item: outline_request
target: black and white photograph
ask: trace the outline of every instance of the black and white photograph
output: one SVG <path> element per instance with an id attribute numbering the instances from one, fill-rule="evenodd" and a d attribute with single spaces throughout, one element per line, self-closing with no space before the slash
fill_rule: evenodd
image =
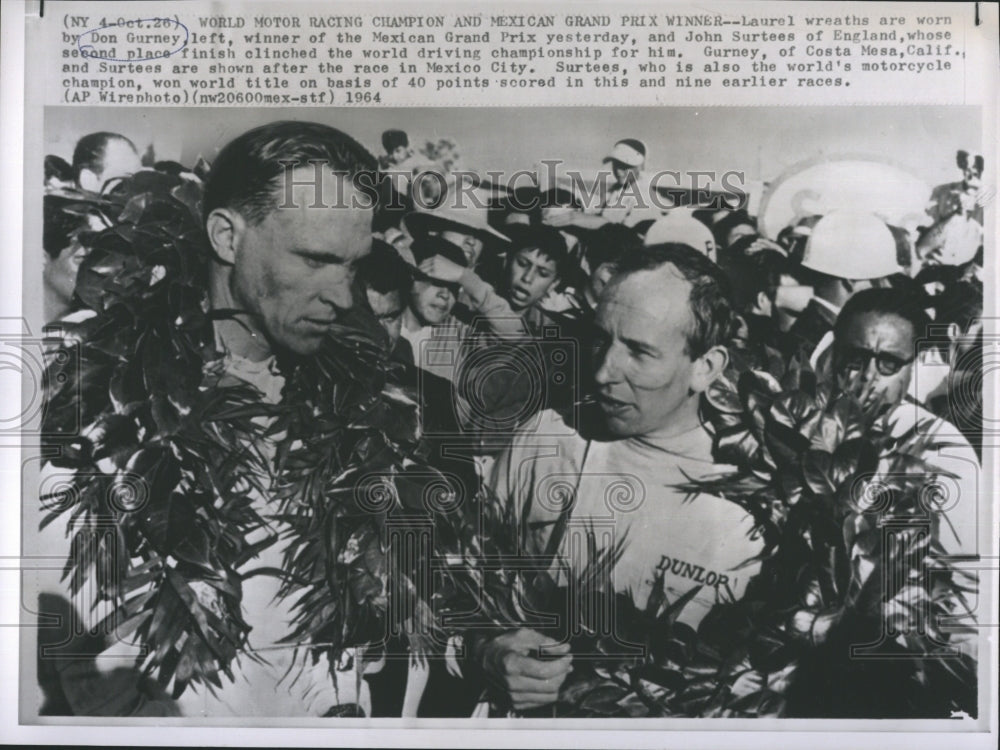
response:
<path id="1" fill-rule="evenodd" d="M 393 106 L 380 100 L 277 106 L 142 105 L 124 100 L 47 102 L 25 133 L 21 317 L 3 318 L 4 361 L 19 357 L 19 497 L 16 650 L 10 658 L 20 727 L 71 734 L 74 726 L 139 728 L 143 744 L 163 742 L 152 728 L 443 728 L 579 730 L 651 731 L 767 732 L 773 747 L 786 731 L 987 732 L 996 718 L 996 372 L 996 111 L 977 103 L 727 105 L 720 88 L 716 107 L 676 103 Z M 197 47 L 199 31 L 164 12 L 162 35 L 130 20 L 85 20 L 66 91 L 85 92 L 96 65 L 175 64 Z M 374 23 L 419 38 L 422 22 L 375 14 Z M 499 40 L 469 22 L 456 47 Z M 172 45 L 168 52 L 124 57 L 126 43 Z M 567 16 L 576 34 L 596 34 L 597 16 Z M 211 25 L 220 51 L 236 15 Z M 243 89 L 281 90 L 281 77 Z"/>
<path id="2" fill-rule="evenodd" d="M 38 716 L 703 717 L 940 718 L 977 714 L 975 618 L 982 440 L 983 180 L 988 171 L 974 108 L 813 109 L 575 110 L 571 134 L 563 110 L 413 110 L 304 113 L 94 110 L 88 118 L 57 111 L 46 117 L 43 314 L 64 339 L 49 367 L 42 442 L 53 454 L 40 473 L 44 551 L 63 543 L 69 559 L 61 587 L 40 591 L 39 614 L 64 608 L 67 631 L 39 626 Z M 749 143 L 743 132 L 773 134 Z"/>

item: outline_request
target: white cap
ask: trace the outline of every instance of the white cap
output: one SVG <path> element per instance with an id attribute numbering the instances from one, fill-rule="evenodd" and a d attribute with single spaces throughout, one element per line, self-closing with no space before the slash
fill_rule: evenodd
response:
<path id="1" fill-rule="evenodd" d="M 715 245 L 714 238 L 710 230 L 700 221 L 694 218 L 689 211 L 682 209 L 673 209 L 667 215 L 653 223 L 648 229 L 644 238 L 644 246 L 672 243 L 687 245 L 713 259 L 715 255 Z"/>
<path id="2" fill-rule="evenodd" d="M 837 210 L 826 215 L 815 224 L 809 236 L 801 263 L 805 267 L 827 275 L 852 280 L 865 280 L 885 277 L 902 271 L 897 262 L 897 251 L 895 239 L 885 222 L 870 213 L 853 210 Z"/>
<path id="3" fill-rule="evenodd" d="M 614 146 L 610 154 L 604 158 L 605 162 L 612 160 L 617 161 L 631 167 L 640 167 L 644 164 L 646 155 L 646 147 L 644 143 L 637 139 L 625 139 L 617 142 Z"/>

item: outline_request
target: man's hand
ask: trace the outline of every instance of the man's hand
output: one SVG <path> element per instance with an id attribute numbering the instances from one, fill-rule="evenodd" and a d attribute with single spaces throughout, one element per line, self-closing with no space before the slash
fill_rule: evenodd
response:
<path id="1" fill-rule="evenodd" d="M 542 215 L 542 223 L 556 228 L 575 227 L 581 229 L 595 230 L 610 222 L 608 216 L 586 213 L 579 210 L 562 207 L 543 208 Z"/>
<path id="2" fill-rule="evenodd" d="M 459 283 L 466 270 L 466 268 L 440 255 L 434 255 L 421 262 L 418 267 L 421 272 L 432 279 L 446 283 L 452 284 Z"/>
<path id="3" fill-rule="evenodd" d="M 547 225 L 558 228 L 565 227 L 573 225 L 578 217 L 579 212 L 563 207 L 548 207 L 542 209 L 542 222 Z"/>
<path id="4" fill-rule="evenodd" d="M 567 644 L 561 644 L 533 630 L 523 628 L 505 633 L 484 644 L 480 659 L 485 675 L 492 685 L 509 697 L 512 707 L 516 710 L 524 710 L 547 705 L 556 701 L 561 686 L 570 670 L 572 658 Z"/>
<path id="5" fill-rule="evenodd" d="M 764 250 L 770 250 L 775 251 L 785 256 L 789 255 L 787 249 L 782 246 L 778 243 L 769 239 L 763 237 L 759 237 L 744 250 L 745 255 L 754 255 Z"/>

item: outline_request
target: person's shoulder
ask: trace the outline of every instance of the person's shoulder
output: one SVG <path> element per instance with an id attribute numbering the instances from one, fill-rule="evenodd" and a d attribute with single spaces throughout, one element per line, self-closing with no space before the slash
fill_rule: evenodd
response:
<path id="1" fill-rule="evenodd" d="M 819 343 L 825 333 L 832 329 L 836 314 L 813 298 L 809 302 L 788 331 L 787 342 L 794 347 L 807 346 L 811 349 L 807 354 L 812 352 Z"/>
<path id="2" fill-rule="evenodd" d="M 527 503 L 535 492 L 539 483 L 545 484 L 546 478 L 578 474 L 580 470 L 581 458 L 585 452 L 586 442 L 553 410 L 543 410 L 514 432 L 513 438 L 494 466 L 490 485 L 500 498 L 513 499 L 519 504 Z"/>

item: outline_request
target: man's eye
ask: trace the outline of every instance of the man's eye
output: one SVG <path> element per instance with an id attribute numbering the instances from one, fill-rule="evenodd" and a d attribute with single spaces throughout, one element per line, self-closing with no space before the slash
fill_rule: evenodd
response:
<path id="1" fill-rule="evenodd" d="M 604 352 L 610 345 L 610 338 L 605 336 L 595 336 L 592 340 L 591 347 L 596 352 Z"/>

